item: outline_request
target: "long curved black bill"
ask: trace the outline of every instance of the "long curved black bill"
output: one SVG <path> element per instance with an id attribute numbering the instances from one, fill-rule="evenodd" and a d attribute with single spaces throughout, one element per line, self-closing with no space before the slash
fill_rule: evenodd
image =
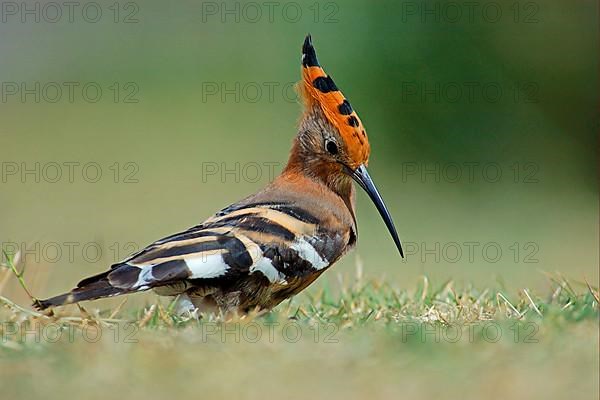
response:
<path id="1" fill-rule="evenodd" d="M 352 178 L 366 191 L 370 198 L 374 203 L 390 233 L 403 259 L 404 257 L 402 246 L 392 219 L 383 200 L 367 171 L 366 166 L 362 165 L 352 172 Z"/>

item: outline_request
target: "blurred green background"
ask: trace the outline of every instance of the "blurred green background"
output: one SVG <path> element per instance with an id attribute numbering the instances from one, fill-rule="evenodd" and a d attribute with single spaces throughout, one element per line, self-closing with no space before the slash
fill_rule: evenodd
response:
<path id="1" fill-rule="evenodd" d="M 598 3 L 594 1 L 476 2 L 472 9 L 462 3 L 381 1 L 263 3 L 142 1 L 130 3 L 98 2 L 102 14 L 82 3 L 70 17 L 65 6 L 61 17 L 39 2 L 38 18 L 3 4 L 0 38 L 1 124 L 0 241 L 6 247 L 28 245 L 26 280 L 40 298 L 72 287 L 79 278 L 102 270 L 137 247 L 200 222 L 215 211 L 261 188 L 270 178 L 271 165 L 278 172 L 285 163 L 301 109 L 289 85 L 299 79 L 301 43 L 310 31 L 321 62 L 359 113 L 369 132 L 372 148 L 370 171 L 391 211 L 409 255 L 402 263 L 376 211 L 362 192 L 358 194 L 359 246 L 314 285 L 337 285 L 336 273 L 353 273 L 355 263 L 363 264 L 365 276 L 385 276 L 393 285 L 412 286 L 418 275 L 426 274 L 439 283 L 449 279 L 486 284 L 499 280 L 511 288 L 543 286 L 541 271 L 559 271 L 575 280 L 598 282 L 598 39 Z M 19 288 L 14 285 L 5 295 L 26 301 Z M 103 175 L 94 183 L 97 166 Z M 69 100 L 68 84 L 75 89 Z M 72 180 L 67 163 L 74 166 Z"/>

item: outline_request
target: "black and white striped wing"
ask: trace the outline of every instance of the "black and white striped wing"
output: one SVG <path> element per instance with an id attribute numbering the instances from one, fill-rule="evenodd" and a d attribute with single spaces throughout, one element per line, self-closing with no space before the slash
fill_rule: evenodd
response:
<path id="1" fill-rule="evenodd" d="M 148 289 L 172 284 L 183 281 L 194 282 L 205 280 L 215 284 L 235 281 L 253 274 L 262 274 L 271 282 L 285 285 L 290 278 L 301 277 L 324 269 L 341 255 L 343 236 L 319 231 L 316 218 L 306 211 L 285 203 L 256 203 L 242 206 L 236 205 L 223 210 L 201 225 L 158 241 L 121 263 L 114 265 L 107 277 L 113 286 L 131 291 Z"/>

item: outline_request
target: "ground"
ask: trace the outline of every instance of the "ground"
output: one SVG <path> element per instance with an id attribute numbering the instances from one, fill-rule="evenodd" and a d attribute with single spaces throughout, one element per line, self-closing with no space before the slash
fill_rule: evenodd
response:
<path id="1" fill-rule="evenodd" d="M 361 275 L 340 277 L 338 289 L 310 290 L 269 312 L 225 319 L 217 315 L 173 315 L 171 303 L 153 297 L 143 309 L 129 308 L 126 302 L 112 309 L 98 311 L 93 303 L 62 308 L 51 314 L 41 314 L 1 296 L 0 380 L 4 399 L 77 397 L 104 399 L 113 394 L 132 399 L 183 397 L 307 398 L 458 398 L 597 399 L 599 366 L 598 337 L 598 289 L 585 282 L 570 281 L 558 274 L 541 275 L 549 289 L 544 293 L 535 293 L 525 288 L 512 294 L 500 287 L 460 287 L 452 281 L 434 287 L 425 276 L 409 289 L 395 288 L 383 281 L 363 279 Z"/>

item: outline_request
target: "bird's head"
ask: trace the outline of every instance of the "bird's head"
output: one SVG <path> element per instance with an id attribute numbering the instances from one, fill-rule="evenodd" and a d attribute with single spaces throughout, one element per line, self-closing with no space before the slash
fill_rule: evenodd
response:
<path id="1" fill-rule="evenodd" d="M 299 84 L 299 90 L 304 101 L 304 112 L 299 125 L 299 132 L 293 147 L 288 168 L 299 170 L 305 174 L 321 180 L 334 191 L 342 196 L 350 195 L 352 191 L 352 180 L 356 181 L 367 193 L 376 206 L 393 238 L 399 252 L 403 256 L 402 247 L 391 217 L 366 168 L 369 160 L 370 146 L 365 127 L 350 103 L 338 88 L 330 76 L 326 74 L 317 59 L 310 34 L 305 39 L 302 49 L 302 80 Z"/>

